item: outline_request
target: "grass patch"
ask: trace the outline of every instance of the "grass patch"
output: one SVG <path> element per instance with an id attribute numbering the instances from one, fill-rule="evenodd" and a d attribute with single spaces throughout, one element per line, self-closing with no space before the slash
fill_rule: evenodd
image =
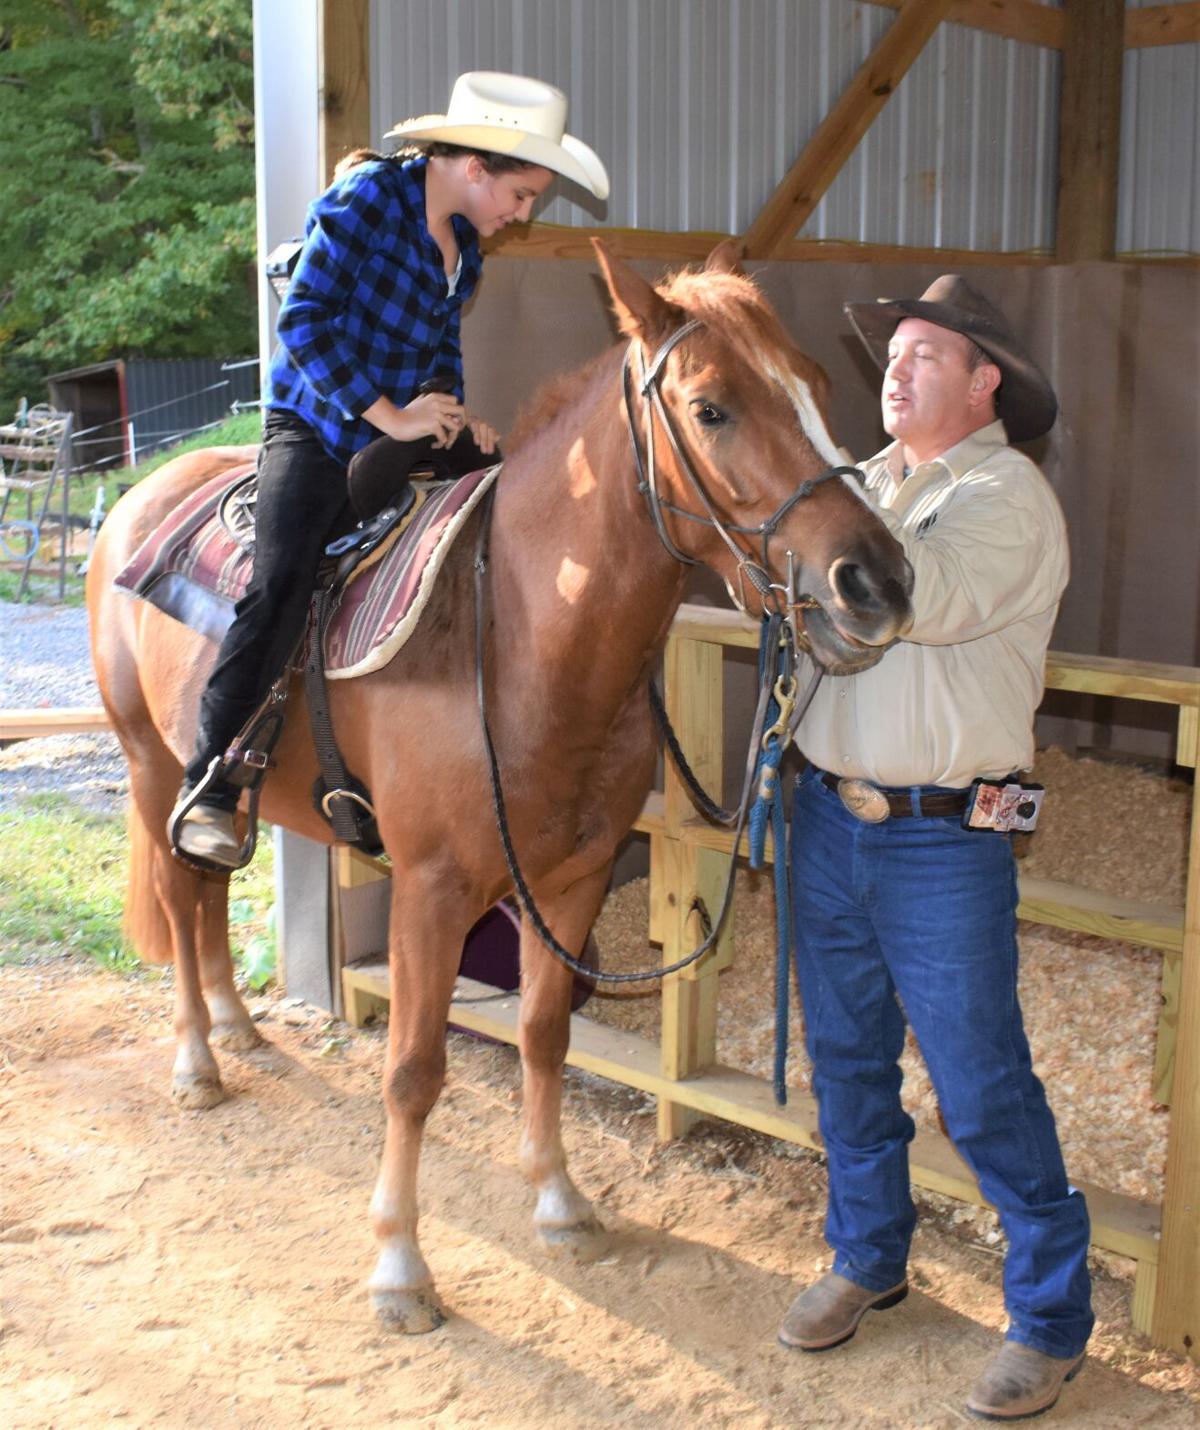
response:
<path id="1" fill-rule="evenodd" d="M 124 816 L 87 812 L 62 795 L 37 795 L 23 800 L 15 810 L 0 813 L 0 866 L 5 870 L 0 890 L 0 963 L 26 963 L 66 953 L 82 954 L 113 971 L 128 975 L 143 967 L 124 939 L 122 928 L 127 858 Z M 273 908 L 274 894 L 273 847 L 269 829 L 263 827 L 254 863 L 231 881 L 231 947 L 251 986 L 262 988 L 273 972 Z"/>
<path id="2" fill-rule="evenodd" d="M 219 446 L 253 444 L 261 440 L 262 414 L 256 410 L 233 415 L 219 426 L 188 438 L 175 445 L 157 452 L 132 468 L 122 468 L 106 473 L 103 478 L 108 510 L 116 499 L 119 487 L 135 484 L 177 456 L 190 451 Z M 82 515 L 88 515 L 94 502 L 97 478 L 81 478 L 74 481 L 80 507 L 76 508 L 76 492 L 72 494 L 71 510 Z"/>

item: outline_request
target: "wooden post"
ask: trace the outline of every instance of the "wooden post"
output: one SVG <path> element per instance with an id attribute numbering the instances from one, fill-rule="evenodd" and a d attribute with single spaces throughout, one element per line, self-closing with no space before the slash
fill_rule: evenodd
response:
<path id="1" fill-rule="evenodd" d="M 717 970 L 730 958 L 732 944 L 731 929 L 728 925 L 719 948 L 688 970 L 663 980 L 661 1067 L 663 1076 L 677 1081 L 703 1071 L 715 1062 L 718 994 Z M 701 921 L 692 910 L 693 899 L 698 895 L 715 917 L 727 858 L 684 841 L 662 837 L 663 855 L 658 867 L 664 871 L 665 937 L 663 944 L 663 962 L 674 961 L 690 952 L 704 937 Z M 694 1109 L 659 1096 L 657 1130 L 661 1141 L 683 1136 L 701 1114 Z"/>
<path id="2" fill-rule="evenodd" d="M 1200 1362 L 1200 783 L 1197 779 L 1193 795 L 1182 956 L 1180 962 L 1174 1091 L 1169 1129 L 1160 1262 L 1154 1304 L 1153 1337 L 1157 1343 Z"/>
<path id="3" fill-rule="evenodd" d="M 950 9 L 951 0 L 905 0 L 900 12 L 820 126 L 746 233 L 745 248 L 750 258 L 769 258 L 784 250 L 818 204 L 848 158 Z"/>
<path id="4" fill-rule="evenodd" d="M 726 862 L 714 852 L 684 841 L 684 824 L 695 812 L 684 785 L 668 758 L 664 775 L 665 835 L 652 837 L 651 870 L 651 926 L 661 939 L 664 964 L 675 963 L 703 939 L 701 920 L 691 911 L 694 898 L 700 898 L 713 919 L 719 908 L 721 872 Z M 722 795 L 723 763 L 723 657 L 720 645 L 672 636 L 668 641 L 664 664 L 665 705 L 683 750 L 700 783 L 719 800 Z M 731 925 L 720 948 L 683 973 L 663 980 L 661 1065 L 663 1075 L 677 1081 L 710 1066 L 716 1058 L 717 971 L 732 956 Z M 658 1098 L 658 1135 L 662 1141 L 682 1136 L 697 1119 L 696 1110 Z"/>
<path id="5" fill-rule="evenodd" d="M 318 140 L 322 185 L 331 181 L 335 165 L 349 150 L 370 145 L 369 30 L 369 0 L 320 0 L 319 33 L 319 61 L 320 95 L 318 111 Z"/>
<path id="6" fill-rule="evenodd" d="M 1120 145 L 1121 99 L 1125 11 L 1124 0 L 1064 0 L 1066 27 L 1063 54 L 1059 125 L 1059 170 L 1056 231 L 1056 257 L 1060 263 L 1111 259 L 1115 256 Z"/>

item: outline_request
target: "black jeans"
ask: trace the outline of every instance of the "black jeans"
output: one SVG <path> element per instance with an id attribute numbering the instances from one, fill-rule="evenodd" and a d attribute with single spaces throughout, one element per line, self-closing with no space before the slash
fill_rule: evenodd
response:
<path id="1" fill-rule="evenodd" d="M 326 452 L 314 430 L 303 419 L 290 412 L 269 410 L 265 417 L 262 449 L 259 456 L 254 569 L 249 589 L 235 607 L 235 617 L 222 642 L 216 664 L 202 698 L 195 753 L 184 774 L 189 788 L 201 780 L 213 758 L 222 754 L 265 697 L 303 634 L 323 549 L 337 528 L 354 524 L 347 507 L 346 468 Z M 231 810 L 236 806 L 239 790 L 221 781 L 205 796 L 206 802 Z"/>

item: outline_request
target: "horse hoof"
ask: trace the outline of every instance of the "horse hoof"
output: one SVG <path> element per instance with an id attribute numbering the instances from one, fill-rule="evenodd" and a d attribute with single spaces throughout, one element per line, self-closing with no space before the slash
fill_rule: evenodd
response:
<path id="1" fill-rule="evenodd" d="M 216 1106 L 225 1101 L 227 1096 L 219 1078 L 205 1077 L 194 1074 L 176 1074 L 173 1080 L 172 1089 L 173 1099 L 177 1106 L 184 1110 L 205 1110 Z"/>
<path id="2" fill-rule="evenodd" d="M 209 1044 L 231 1052 L 248 1052 L 263 1046 L 266 1040 L 261 1036 L 253 1023 L 244 1024 L 238 1023 L 213 1026 L 208 1039 Z"/>
<path id="3" fill-rule="evenodd" d="M 388 1329 L 404 1334 L 423 1334 L 439 1329 L 446 1321 L 447 1315 L 432 1287 L 371 1293 L 371 1303 L 378 1321 Z"/>
<path id="4" fill-rule="evenodd" d="M 592 1217 L 583 1222 L 568 1226 L 539 1225 L 536 1229 L 543 1246 L 554 1255 L 564 1255 L 579 1262 L 588 1263 L 596 1261 L 607 1252 L 611 1244 L 611 1237 L 597 1218 Z"/>

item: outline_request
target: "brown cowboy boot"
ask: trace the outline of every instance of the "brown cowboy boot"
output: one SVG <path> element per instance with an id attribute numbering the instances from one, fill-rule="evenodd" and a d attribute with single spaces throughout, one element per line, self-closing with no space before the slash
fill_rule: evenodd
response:
<path id="1" fill-rule="evenodd" d="M 198 803 L 184 815 L 178 827 L 177 846 L 183 853 L 225 868 L 234 869 L 239 866 L 242 845 L 235 830 L 233 813 L 221 809 Z M 175 827 L 176 817 L 174 813 L 168 825 L 168 838 Z"/>
<path id="2" fill-rule="evenodd" d="M 1050 1409 L 1057 1401 L 1063 1384 L 1073 1379 L 1083 1364 L 1084 1354 L 1068 1359 L 1054 1357 L 1012 1340 L 1007 1340 L 989 1362 L 966 1402 L 966 1409 L 977 1418 L 999 1421 L 1017 1420 L 1037 1416 Z"/>
<path id="3" fill-rule="evenodd" d="M 865 1312 L 872 1309 L 888 1309 L 906 1298 L 908 1290 L 906 1281 L 884 1292 L 872 1291 L 834 1272 L 829 1272 L 812 1284 L 794 1300 L 781 1325 L 777 1338 L 784 1346 L 809 1351 L 820 1351 L 832 1348 L 848 1340 L 854 1335 Z"/>

